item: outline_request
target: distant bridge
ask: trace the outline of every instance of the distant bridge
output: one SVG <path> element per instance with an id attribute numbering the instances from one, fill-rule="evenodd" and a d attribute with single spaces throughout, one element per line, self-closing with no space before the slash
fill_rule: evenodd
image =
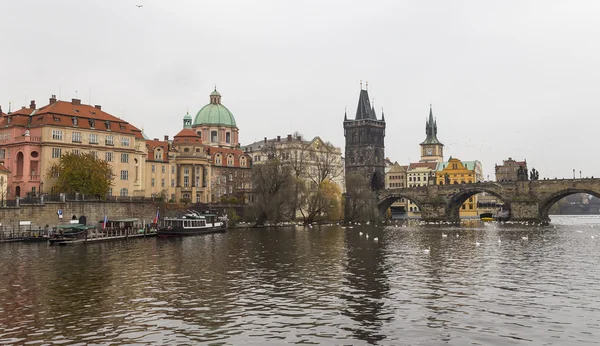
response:
<path id="1" fill-rule="evenodd" d="M 600 198 L 600 178 L 584 179 L 536 180 L 495 183 L 497 182 L 487 182 L 467 184 L 433 185 L 408 188 L 388 189 L 377 192 L 378 209 L 383 216 L 387 210 L 396 200 L 403 198 L 411 200 L 420 210 L 422 219 L 428 221 L 459 221 L 459 212 L 462 204 L 470 197 L 479 193 L 485 192 L 495 196 L 503 202 L 509 214 L 509 219 L 517 221 L 525 221 L 544 222 L 549 221 L 548 213 L 551 206 L 561 199 L 569 195 L 579 193 L 586 193 Z"/>

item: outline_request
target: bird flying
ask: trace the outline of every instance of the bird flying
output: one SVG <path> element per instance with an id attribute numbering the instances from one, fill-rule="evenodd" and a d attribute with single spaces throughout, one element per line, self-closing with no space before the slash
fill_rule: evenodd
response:
<path id="1" fill-rule="evenodd" d="M 143 7 L 143 4 L 137 4 L 135 5 L 139 8 Z"/>

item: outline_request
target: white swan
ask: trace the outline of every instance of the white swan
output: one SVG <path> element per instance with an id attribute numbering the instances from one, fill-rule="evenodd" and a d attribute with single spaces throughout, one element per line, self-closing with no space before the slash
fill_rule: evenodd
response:
<path id="1" fill-rule="evenodd" d="M 362 236 L 363 234 L 363 232 L 359 232 L 359 236 Z"/>
<path id="2" fill-rule="evenodd" d="M 442 234 L 442 238 L 447 238 L 447 234 L 443 233 Z"/>
<path id="3" fill-rule="evenodd" d="M 529 239 L 528 236 L 522 236 L 521 239 L 524 240 L 528 240 Z"/>
<path id="4" fill-rule="evenodd" d="M 427 249 L 423 249 L 423 253 L 428 254 L 430 253 L 430 245 Z"/>
<path id="5" fill-rule="evenodd" d="M 379 238 L 378 240 L 378 237 L 377 237 L 373 238 L 373 240 L 374 242 L 378 242 Z"/>
<path id="6" fill-rule="evenodd" d="M 366 233 L 366 239 L 370 238 L 369 237 L 368 233 L 367 235 Z"/>
<path id="7" fill-rule="evenodd" d="M 499 238 L 498 240 L 498 244 L 501 244 L 501 240 Z"/>
<path id="8" fill-rule="evenodd" d="M 456 238 L 459 238 L 459 234 L 456 234 Z"/>
<path id="9" fill-rule="evenodd" d="M 476 246 L 480 246 L 480 243 L 478 242 L 475 243 Z"/>

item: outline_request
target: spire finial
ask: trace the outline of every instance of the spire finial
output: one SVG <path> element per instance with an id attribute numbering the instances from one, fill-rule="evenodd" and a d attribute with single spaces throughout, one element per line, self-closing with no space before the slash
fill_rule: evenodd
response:
<path id="1" fill-rule="evenodd" d="M 366 81 L 366 89 L 368 92 L 368 81 Z"/>
<path id="2" fill-rule="evenodd" d="M 360 83 L 360 87 L 362 91 L 362 83 L 363 85 L 362 80 L 361 78 Z"/>
<path id="3" fill-rule="evenodd" d="M 217 88 L 216 84 L 215 83 L 214 89 L 216 92 Z"/>

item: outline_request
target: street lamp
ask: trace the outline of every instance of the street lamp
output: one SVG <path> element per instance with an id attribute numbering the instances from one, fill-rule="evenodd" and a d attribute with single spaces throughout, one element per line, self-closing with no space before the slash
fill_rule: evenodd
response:
<path id="1" fill-rule="evenodd" d="M 576 179 L 575 170 L 574 168 L 573 171 L 573 179 Z"/>

